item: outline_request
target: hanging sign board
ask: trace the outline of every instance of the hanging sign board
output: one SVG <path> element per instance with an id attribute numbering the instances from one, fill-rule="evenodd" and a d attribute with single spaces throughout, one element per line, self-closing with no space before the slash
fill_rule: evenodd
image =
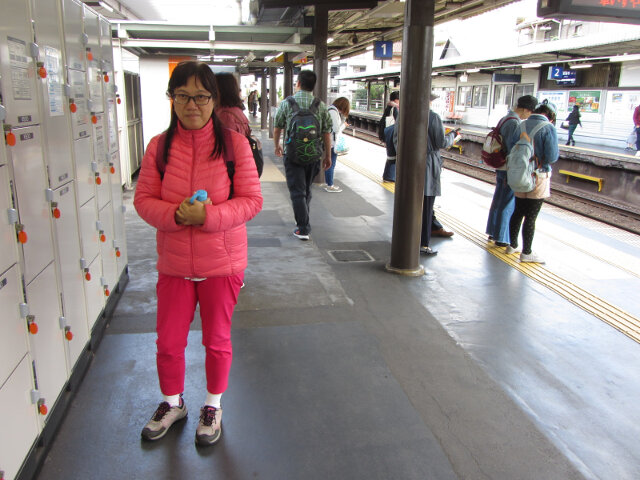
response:
<path id="1" fill-rule="evenodd" d="M 393 55 L 393 41 L 374 41 L 374 58 L 383 60 L 386 59 L 392 59 Z"/>
<path id="2" fill-rule="evenodd" d="M 545 18 L 561 18 L 618 23 L 640 24 L 640 2 L 637 0 L 538 0 L 537 9 L 537 16 Z"/>

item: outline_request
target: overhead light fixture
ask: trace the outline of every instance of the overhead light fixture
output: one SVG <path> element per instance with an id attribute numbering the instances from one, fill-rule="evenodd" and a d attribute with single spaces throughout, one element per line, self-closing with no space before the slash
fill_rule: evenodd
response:
<path id="1" fill-rule="evenodd" d="M 254 53 L 253 51 L 249 51 L 245 58 L 245 62 L 252 62 L 256 58 Z"/>
<path id="2" fill-rule="evenodd" d="M 431 75 L 434 76 L 440 75 L 439 74 L 439 72 L 433 71 Z"/>
<path id="3" fill-rule="evenodd" d="M 610 57 L 609 61 L 614 62 L 618 62 L 631 61 L 640 60 L 640 54 L 632 54 L 630 55 L 626 54 L 622 54 L 624 55 L 619 55 Z"/>
<path id="4" fill-rule="evenodd" d="M 335 61 L 340 60 L 341 57 L 339 56 L 335 56 L 331 58 L 331 61 Z"/>
<path id="5" fill-rule="evenodd" d="M 530 64 L 525 64 L 521 65 L 521 68 L 525 69 L 534 68 L 539 68 L 543 65 L 539 63 L 528 63 Z"/>
<path id="6" fill-rule="evenodd" d="M 327 40 L 327 44 L 330 43 L 331 43 L 335 40 L 334 39 L 333 37 L 328 37 Z"/>
<path id="7" fill-rule="evenodd" d="M 265 55 L 264 60 L 265 62 L 269 62 L 283 55 L 283 51 L 272 55 L 266 56 Z"/>
<path id="8" fill-rule="evenodd" d="M 374 46 L 372 45 L 370 45 L 365 48 L 367 49 L 365 50 L 370 51 L 374 49 Z"/>
<path id="9" fill-rule="evenodd" d="M 590 68 L 594 65 L 593 64 L 587 63 L 579 63 L 577 64 L 570 64 L 569 67 L 571 69 L 581 69 Z"/>
<path id="10" fill-rule="evenodd" d="M 459 76 L 460 83 L 461 82 L 466 83 L 468 80 L 468 75 L 465 73 Z"/>
<path id="11" fill-rule="evenodd" d="M 467 69 L 466 72 L 469 73 L 476 73 L 480 72 L 480 68 L 473 68 L 471 69 Z"/>

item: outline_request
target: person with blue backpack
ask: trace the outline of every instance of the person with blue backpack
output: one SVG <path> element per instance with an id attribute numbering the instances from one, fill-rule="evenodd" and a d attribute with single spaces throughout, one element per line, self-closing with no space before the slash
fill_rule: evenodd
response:
<path id="1" fill-rule="evenodd" d="M 545 264 L 544 260 L 536 253 L 532 251 L 532 244 L 535 232 L 535 223 L 545 198 L 550 196 L 551 165 L 557 161 L 559 156 L 558 139 L 555 125 L 557 110 L 554 104 L 545 100 L 536 107 L 531 116 L 520 124 L 520 128 L 516 130 L 511 139 L 513 147 L 507 159 L 507 176 L 509 184 L 515 192 L 515 208 L 509 224 L 510 238 L 510 244 L 505 248 L 505 253 L 510 254 L 515 253 L 518 246 L 518 238 L 522 225 L 522 234 L 523 246 L 520 256 L 520 263 L 534 263 Z M 530 171 L 523 170 L 525 176 L 513 174 L 519 172 L 516 163 L 523 160 L 525 154 Z M 526 181 L 531 183 L 525 188 L 521 188 Z"/>
<path id="2" fill-rule="evenodd" d="M 514 193 L 507 183 L 506 161 L 504 165 L 496 167 L 496 185 L 487 221 L 486 232 L 489 241 L 493 241 L 497 247 L 506 247 L 510 243 L 509 224 L 515 206 Z M 526 120 L 532 114 L 538 103 L 537 98 L 529 94 L 518 98 L 515 109 L 509 111 L 497 124 L 502 143 L 502 154 L 505 160 L 515 143 L 514 134 L 518 129 L 521 120 Z"/>
<path id="3" fill-rule="evenodd" d="M 331 168 L 331 138 L 332 122 L 325 103 L 312 94 L 316 81 L 316 74 L 310 70 L 302 70 L 298 76 L 295 95 L 286 98 L 279 106 L 274 119 L 274 133 L 275 155 L 279 157 L 284 156 L 285 173 L 297 227 L 293 232 L 294 236 L 303 241 L 308 241 L 311 230 L 309 216 L 309 206 L 311 198 L 311 187 L 313 180 L 320 172 L 321 162 L 325 170 Z M 285 131 L 285 148 L 280 144 L 281 134 Z"/>

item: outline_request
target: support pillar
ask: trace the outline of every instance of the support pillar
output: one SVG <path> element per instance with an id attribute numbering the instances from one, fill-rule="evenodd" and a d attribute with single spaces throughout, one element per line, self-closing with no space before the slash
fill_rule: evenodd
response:
<path id="1" fill-rule="evenodd" d="M 261 80 L 261 95 L 260 99 L 261 119 L 261 129 L 266 129 L 268 125 L 267 123 L 268 117 L 267 91 L 267 74 L 265 68 L 262 73 Z"/>
<path id="2" fill-rule="evenodd" d="M 328 30 L 328 8 L 324 6 L 315 5 L 314 30 L 314 41 L 315 45 L 313 65 L 317 78 L 314 95 L 326 103 L 327 99 L 328 71 L 328 50 L 327 46 Z"/>
<path id="3" fill-rule="evenodd" d="M 424 269 L 420 263 L 420 243 L 428 135 L 428 122 L 431 86 L 431 68 L 433 56 L 434 14 L 435 0 L 405 0 L 405 25 L 403 37 L 403 50 L 401 72 L 400 107 L 398 121 L 399 135 L 398 142 L 391 257 L 387 267 L 388 271 L 410 276 L 419 276 L 424 274 Z"/>
<path id="4" fill-rule="evenodd" d="M 277 68 L 269 68 L 270 82 L 269 91 L 270 89 L 269 98 L 269 104 L 268 108 L 269 114 L 269 138 L 273 138 L 274 122 L 272 113 L 277 105 Z"/>
<path id="5" fill-rule="evenodd" d="M 293 64 L 291 60 L 291 53 L 285 53 L 284 58 L 284 82 L 283 93 L 285 98 L 293 94 Z"/>

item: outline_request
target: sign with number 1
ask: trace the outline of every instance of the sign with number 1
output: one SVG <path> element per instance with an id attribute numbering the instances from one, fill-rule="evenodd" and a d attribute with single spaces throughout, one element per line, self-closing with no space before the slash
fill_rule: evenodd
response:
<path id="1" fill-rule="evenodd" d="M 393 56 L 393 41 L 374 41 L 374 59 L 391 59 Z"/>

